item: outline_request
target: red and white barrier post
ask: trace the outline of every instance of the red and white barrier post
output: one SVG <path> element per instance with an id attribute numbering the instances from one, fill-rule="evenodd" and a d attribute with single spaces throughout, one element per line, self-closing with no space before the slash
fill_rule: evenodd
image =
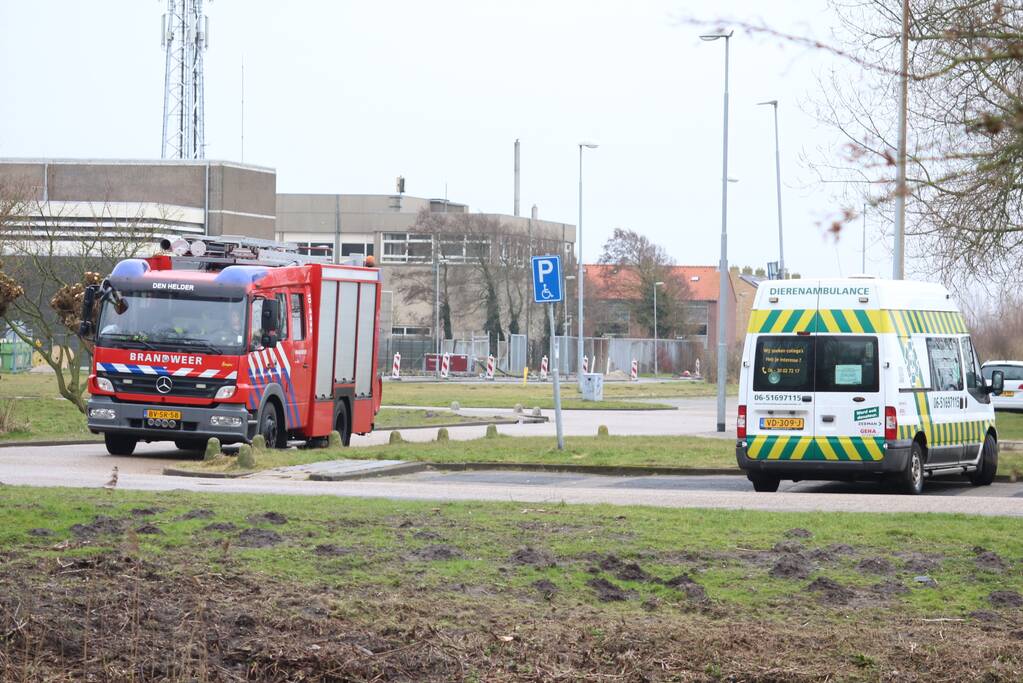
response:
<path id="1" fill-rule="evenodd" d="M 584 355 L 583 357 L 582 366 L 582 372 L 584 373 L 588 373 L 589 371 L 589 359 L 588 357 Z"/>
<path id="2" fill-rule="evenodd" d="M 542 357 L 540 368 L 540 377 L 541 381 L 546 381 L 548 373 L 548 365 L 549 361 L 546 355 Z"/>
<path id="3" fill-rule="evenodd" d="M 441 377 L 446 380 L 449 376 L 450 368 L 450 353 L 444 353 L 441 360 Z"/>
<path id="4" fill-rule="evenodd" d="M 638 359 L 633 359 L 631 363 L 631 367 L 630 376 L 631 381 L 638 381 Z"/>
<path id="5" fill-rule="evenodd" d="M 493 355 L 489 355 L 487 360 L 486 373 L 486 380 L 493 380 L 495 375 L 495 359 Z"/>
<path id="6" fill-rule="evenodd" d="M 392 369 L 392 373 L 391 377 L 395 380 L 399 380 L 400 378 L 401 354 L 396 352 L 393 358 Z"/>

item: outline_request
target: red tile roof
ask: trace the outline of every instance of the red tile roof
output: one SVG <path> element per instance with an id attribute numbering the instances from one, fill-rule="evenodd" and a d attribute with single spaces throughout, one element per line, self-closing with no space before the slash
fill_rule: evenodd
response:
<path id="1" fill-rule="evenodd" d="M 585 271 L 587 292 L 596 298 L 619 299 L 621 290 L 634 284 L 636 280 L 636 273 L 629 269 L 622 269 L 615 275 L 606 275 L 614 270 L 617 266 L 598 264 L 586 264 Z M 718 301 L 720 282 L 717 268 L 712 266 L 698 266 L 684 265 L 671 267 L 669 277 L 676 277 L 688 287 L 691 301 Z"/>

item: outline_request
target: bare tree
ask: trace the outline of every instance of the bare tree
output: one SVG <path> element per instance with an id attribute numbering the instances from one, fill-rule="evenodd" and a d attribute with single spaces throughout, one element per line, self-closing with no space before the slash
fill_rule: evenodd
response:
<path id="1" fill-rule="evenodd" d="M 86 382 L 81 370 L 90 364 L 92 346 L 76 336 L 85 286 L 99 282 L 119 260 L 136 256 L 152 248 L 153 234 L 140 226 L 142 215 L 129 216 L 117 215 L 106 205 L 80 223 L 88 223 L 90 227 L 71 227 L 71 209 L 65 206 L 60 209 L 34 199 L 25 199 L 29 195 L 11 187 L 0 187 L 0 252 L 3 262 L 0 278 L 0 316 L 15 335 L 32 346 L 55 373 L 59 393 L 84 413 Z"/>
<path id="2" fill-rule="evenodd" d="M 610 266 L 602 271 L 602 299 L 618 302 L 628 307 L 631 319 L 648 330 L 652 337 L 654 330 L 654 292 L 656 287 L 657 321 L 657 334 L 662 337 L 680 333 L 685 324 L 685 302 L 691 298 L 688 283 L 673 270 L 674 262 L 664 249 L 636 231 L 616 227 L 610 238 L 604 243 L 599 263 Z"/>

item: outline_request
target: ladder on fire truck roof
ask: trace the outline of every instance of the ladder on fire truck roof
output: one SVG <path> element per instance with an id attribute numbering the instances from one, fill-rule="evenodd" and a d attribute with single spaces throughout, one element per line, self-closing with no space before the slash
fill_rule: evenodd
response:
<path id="1" fill-rule="evenodd" d="M 316 263 L 325 264 L 332 264 L 336 262 L 328 255 L 306 254 L 301 253 L 297 244 L 289 242 L 281 242 L 239 235 L 199 236 L 190 242 L 180 237 L 161 239 L 160 246 L 163 251 L 197 265 L 224 265 L 241 264 L 278 266 L 301 265 Z M 365 266 L 365 258 L 362 254 L 340 257 L 338 263 L 342 265 Z"/>

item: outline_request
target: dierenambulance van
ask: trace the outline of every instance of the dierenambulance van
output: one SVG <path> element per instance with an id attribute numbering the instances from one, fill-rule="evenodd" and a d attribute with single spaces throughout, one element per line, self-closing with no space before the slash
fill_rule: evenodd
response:
<path id="1" fill-rule="evenodd" d="M 1003 374 L 996 371 L 987 383 L 964 320 L 948 291 L 939 284 L 865 278 L 767 281 L 758 288 L 742 355 L 737 426 L 737 461 L 757 491 L 776 492 L 781 480 L 826 480 L 893 479 L 907 493 L 921 493 L 925 478 L 941 475 L 966 475 L 974 485 L 990 485 L 997 469 L 998 445 L 991 395 L 1002 391 Z"/>

